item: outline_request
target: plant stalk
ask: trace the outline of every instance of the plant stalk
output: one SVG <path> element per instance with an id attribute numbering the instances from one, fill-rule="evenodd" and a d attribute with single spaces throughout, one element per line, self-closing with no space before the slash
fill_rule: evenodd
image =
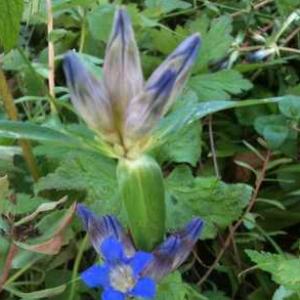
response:
<path id="1" fill-rule="evenodd" d="M 16 107 L 11 93 L 4 73 L 2 69 L 2 65 L 0 60 L 0 93 L 4 106 L 9 118 L 13 121 L 17 121 L 19 120 L 17 108 Z M 30 172 L 35 182 L 37 182 L 40 176 L 39 170 L 34 157 L 30 143 L 26 140 L 19 140 L 18 142 L 22 149 L 24 157 L 28 165 L 29 169 Z"/>

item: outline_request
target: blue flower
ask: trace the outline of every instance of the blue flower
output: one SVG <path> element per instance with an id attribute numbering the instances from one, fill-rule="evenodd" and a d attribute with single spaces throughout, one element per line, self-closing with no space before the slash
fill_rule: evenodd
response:
<path id="1" fill-rule="evenodd" d="M 103 265 L 94 265 L 82 273 L 81 276 L 85 283 L 92 288 L 101 287 L 104 289 L 102 300 L 122 300 L 128 297 L 154 298 L 156 288 L 156 284 L 164 277 L 179 267 L 188 257 L 198 239 L 203 227 L 203 222 L 200 218 L 195 218 L 182 229 L 172 234 L 150 254 L 145 252 L 135 250 L 130 238 L 124 231 L 122 227 L 115 217 L 111 216 L 105 216 L 99 217 L 83 205 L 79 204 L 77 210 L 80 217 L 93 245 L 104 261 Z"/>
<path id="2" fill-rule="evenodd" d="M 152 254 L 140 251 L 135 253 L 132 257 L 129 258 L 125 255 L 122 244 L 114 237 L 112 236 L 105 239 L 100 246 L 102 255 L 105 262 L 101 265 L 94 265 L 82 273 L 81 278 L 90 288 L 103 287 L 102 300 L 124 300 L 128 297 L 139 297 L 149 299 L 153 298 L 156 292 L 156 283 L 152 278 L 140 275 L 142 271 L 150 262 L 153 258 Z"/>

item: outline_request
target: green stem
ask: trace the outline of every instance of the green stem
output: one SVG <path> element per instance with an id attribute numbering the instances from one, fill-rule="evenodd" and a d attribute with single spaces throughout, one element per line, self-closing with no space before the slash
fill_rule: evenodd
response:
<path id="1" fill-rule="evenodd" d="M 80 263 L 82 259 L 83 254 L 89 239 L 87 234 L 82 241 L 78 253 L 76 257 L 72 274 L 71 284 L 70 291 L 69 295 L 68 300 L 72 300 L 75 298 L 76 288 L 76 284 Z"/>
<path id="2" fill-rule="evenodd" d="M 85 43 L 86 33 L 86 20 L 85 11 L 83 11 L 81 26 L 80 36 L 79 47 L 79 52 L 81 53 L 83 51 Z"/>
<path id="3" fill-rule="evenodd" d="M 4 73 L 2 69 L 2 65 L 0 60 L 0 94 L 6 111 L 10 119 L 14 121 L 18 121 L 19 120 L 17 108 L 16 107 L 11 93 Z M 34 157 L 30 143 L 26 140 L 19 140 L 19 143 L 22 149 L 24 157 L 28 165 L 30 173 L 31 173 L 33 178 L 36 183 L 40 177 L 40 173 Z"/>

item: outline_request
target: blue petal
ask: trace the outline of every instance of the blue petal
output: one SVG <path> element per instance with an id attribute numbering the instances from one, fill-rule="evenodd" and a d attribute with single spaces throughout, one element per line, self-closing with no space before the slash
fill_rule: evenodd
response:
<path id="1" fill-rule="evenodd" d="M 194 243 L 198 240 L 200 234 L 203 228 L 204 224 L 203 220 L 202 220 L 199 218 L 194 218 L 193 220 L 186 225 L 187 226 L 177 233 L 180 237 L 182 239 L 186 239 L 187 242 Z"/>
<path id="2" fill-rule="evenodd" d="M 104 287 L 104 288 L 109 286 L 109 267 L 105 264 L 101 266 L 97 265 L 94 265 L 80 274 L 81 277 L 85 284 L 92 288 L 100 287 L 100 286 Z"/>
<path id="3" fill-rule="evenodd" d="M 128 257 L 133 257 L 135 250 L 128 235 L 124 231 L 121 225 L 114 216 L 106 216 L 98 217 L 90 210 L 85 206 L 81 204 L 78 204 L 77 209 L 78 215 L 82 221 L 85 228 L 90 237 L 92 243 L 97 252 L 102 255 L 100 247 L 104 239 L 112 236 L 121 242 L 124 247 L 125 252 Z"/>
<path id="4" fill-rule="evenodd" d="M 125 300 L 125 296 L 124 294 L 113 289 L 106 289 L 102 294 L 102 300 Z"/>
<path id="5" fill-rule="evenodd" d="M 92 218 L 94 218 L 94 216 L 93 212 L 88 209 L 85 205 L 79 204 L 77 206 L 77 211 L 78 215 L 84 224 L 85 228 L 89 227 L 88 226 L 89 220 Z"/>
<path id="6" fill-rule="evenodd" d="M 154 280 L 149 277 L 141 277 L 141 279 L 140 279 L 132 290 L 130 294 L 135 297 L 140 297 L 148 299 L 150 299 L 154 297 L 156 292 L 156 284 Z"/>
<path id="7" fill-rule="evenodd" d="M 101 251 L 103 255 L 105 260 L 106 260 L 110 263 L 116 262 L 117 261 L 121 261 L 125 259 L 125 256 L 123 251 L 123 247 L 122 245 L 115 237 L 111 236 L 111 237 L 106 238 L 101 245 Z"/>
<path id="8" fill-rule="evenodd" d="M 144 87 L 144 90 L 130 101 L 127 107 L 127 117 L 125 125 L 125 143 L 129 148 L 138 140 L 142 138 L 150 132 L 155 127 L 162 116 L 165 115 L 178 96 L 181 92 L 196 59 L 198 54 L 201 41 L 199 34 L 193 34 L 184 40 L 166 60 L 152 74 Z"/>
<path id="9" fill-rule="evenodd" d="M 133 271 L 134 276 L 136 276 L 143 271 L 143 270 L 150 262 L 153 258 L 153 256 L 152 254 L 140 251 L 135 254 L 135 255 L 130 261 L 130 265 Z"/>

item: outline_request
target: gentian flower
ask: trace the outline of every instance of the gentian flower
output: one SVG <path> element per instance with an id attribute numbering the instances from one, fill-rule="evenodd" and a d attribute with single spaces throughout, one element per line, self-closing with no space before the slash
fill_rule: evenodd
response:
<path id="1" fill-rule="evenodd" d="M 194 245 L 197 241 L 203 227 L 203 223 L 201 219 L 197 218 L 193 219 L 185 228 L 173 234 L 163 243 L 155 249 L 152 253 L 148 253 L 141 251 L 136 251 L 129 237 L 124 231 L 118 221 L 112 216 L 97 217 L 94 213 L 84 206 L 79 204 L 78 207 L 78 214 L 81 219 L 93 245 L 104 261 L 103 265 L 94 265 L 82 273 L 81 278 L 90 288 L 103 287 L 102 300 L 124 300 L 128 297 L 138 297 L 147 299 L 151 299 L 155 296 L 156 288 L 156 284 L 164 277 L 179 267 L 189 255 Z"/>
<path id="2" fill-rule="evenodd" d="M 89 73 L 74 51 L 70 51 L 65 55 L 63 65 L 72 102 L 79 113 L 89 126 L 97 132 L 102 139 L 120 151 L 122 155 L 137 152 L 143 152 L 149 145 L 149 138 L 151 132 L 163 116 L 167 113 L 184 86 L 197 55 L 200 45 L 200 37 L 198 33 L 192 35 L 186 38 L 153 73 L 144 85 L 144 81 L 139 54 L 130 19 L 125 8 L 118 8 L 115 14 L 113 27 L 106 51 L 103 69 L 103 81 L 99 80 Z"/>

